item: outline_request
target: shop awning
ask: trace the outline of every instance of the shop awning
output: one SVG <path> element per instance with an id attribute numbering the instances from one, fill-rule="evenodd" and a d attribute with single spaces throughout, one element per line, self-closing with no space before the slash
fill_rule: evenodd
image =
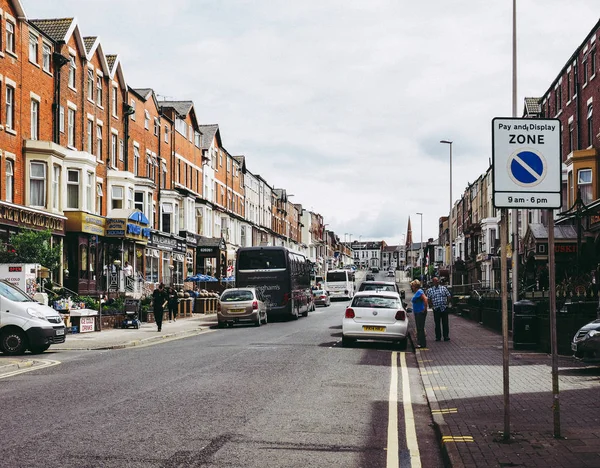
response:
<path id="1" fill-rule="evenodd" d="M 111 210 L 109 218 L 114 219 L 128 219 L 126 220 L 137 222 L 143 225 L 150 225 L 148 218 L 144 214 L 144 213 L 138 210 L 120 209 Z"/>

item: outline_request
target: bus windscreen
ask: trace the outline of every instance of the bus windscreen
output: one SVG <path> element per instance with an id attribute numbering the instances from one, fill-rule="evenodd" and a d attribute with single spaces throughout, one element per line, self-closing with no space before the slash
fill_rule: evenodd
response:
<path id="1" fill-rule="evenodd" d="M 286 269 L 285 252 L 280 250 L 247 250 L 240 253 L 238 261 L 238 270 L 259 270 L 282 269 Z"/>
<path id="2" fill-rule="evenodd" d="M 327 282 L 346 282 L 347 280 L 347 272 L 343 271 L 341 272 L 328 272 L 327 275 Z"/>

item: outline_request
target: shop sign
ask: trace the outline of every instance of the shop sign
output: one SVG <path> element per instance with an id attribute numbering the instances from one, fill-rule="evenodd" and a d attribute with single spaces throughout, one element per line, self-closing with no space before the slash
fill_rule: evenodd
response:
<path id="1" fill-rule="evenodd" d="M 104 236 L 105 232 L 106 219 L 102 217 L 84 212 L 66 212 L 65 214 L 67 218 L 66 225 L 66 230 L 72 232 L 79 232 Z"/>
<path id="2" fill-rule="evenodd" d="M 126 220 L 122 219 L 108 219 L 106 223 L 106 236 L 111 237 L 124 237 L 125 235 L 126 224 Z"/>
<path id="3" fill-rule="evenodd" d="M 65 219 L 39 212 L 34 211 L 26 208 L 6 204 L 0 201 L 0 223 L 37 230 L 49 230 L 54 234 L 64 235 L 65 229 Z"/>
<path id="4" fill-rule="evenodd" d="M 150 238 L 150 228 L 143 227 L 133 222 L 128 222 L 124 219 L 107 219 L 106 224 L 106 237 L 121 237 L 138 241 L 145 241 Z"/>
<path id="5" fill-rule="evenodd" d="M 175 237 L 161 234 L 157 232 L 151 232 L 150 243 L 153 246 L 166 250 L 181 252 L 186 252 L 186 243 L 184 239 L 179 239 Z"/>
<path id="6" fill-rule="evenodd" d="M 186 243 L 191 246 L 197 246 L 199 238 L 199 236 L 193 233 L 185 231 L 180 231 L 179 233 L 180 237 L 184 238 Z"/>
<path id="7" fill-rule="evenodd" d="M 80 333 L 93 332 L 95 328 L 94 325 L 94 318 L 92 317 L 81 317 L 80 320 Z"/>
<path id="8" fill-rule="evenodd" d="M 577 254 L 577 243 L 568 243 L 564 244 L 555 244 L 554 248 L 555 254 Z M 537 254 L 545 255 L 548 251 L 548 243 L 542 243 L 537 245 Z"/>

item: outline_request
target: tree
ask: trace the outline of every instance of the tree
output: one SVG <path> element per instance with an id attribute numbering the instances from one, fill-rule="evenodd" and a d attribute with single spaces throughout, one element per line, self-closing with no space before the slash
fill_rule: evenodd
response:
<path id="1" fill-rule="evenodd" d="M 0 252 L 0 263 L 38 263 L 50 270 L 56 269 L 60 265 L 61 254 L 59 245 L 51 246 L 51 231 L 36 231 L 27 229 L 11 236 L 7 249 Z"/>

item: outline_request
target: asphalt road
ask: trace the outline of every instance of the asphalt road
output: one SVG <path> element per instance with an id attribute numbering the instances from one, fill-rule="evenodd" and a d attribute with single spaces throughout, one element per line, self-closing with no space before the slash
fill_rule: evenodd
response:
<path id="1" fill-rule="evenodd" d="M 0 467 L 280 467 L 443 467 L 414 354 L 386 344 L 359 343 L 349 349 L 341 346 L 341 318 L 347 302 L 334 302 L 331 307 L 318 309 L 299 321 L 271 323 L 259 328 L 240 326 L 146 347 L 108 351 L 46 352 L 43 358 L 61 361 L 60 365 L 0 380 L 2 427 Z"/>

